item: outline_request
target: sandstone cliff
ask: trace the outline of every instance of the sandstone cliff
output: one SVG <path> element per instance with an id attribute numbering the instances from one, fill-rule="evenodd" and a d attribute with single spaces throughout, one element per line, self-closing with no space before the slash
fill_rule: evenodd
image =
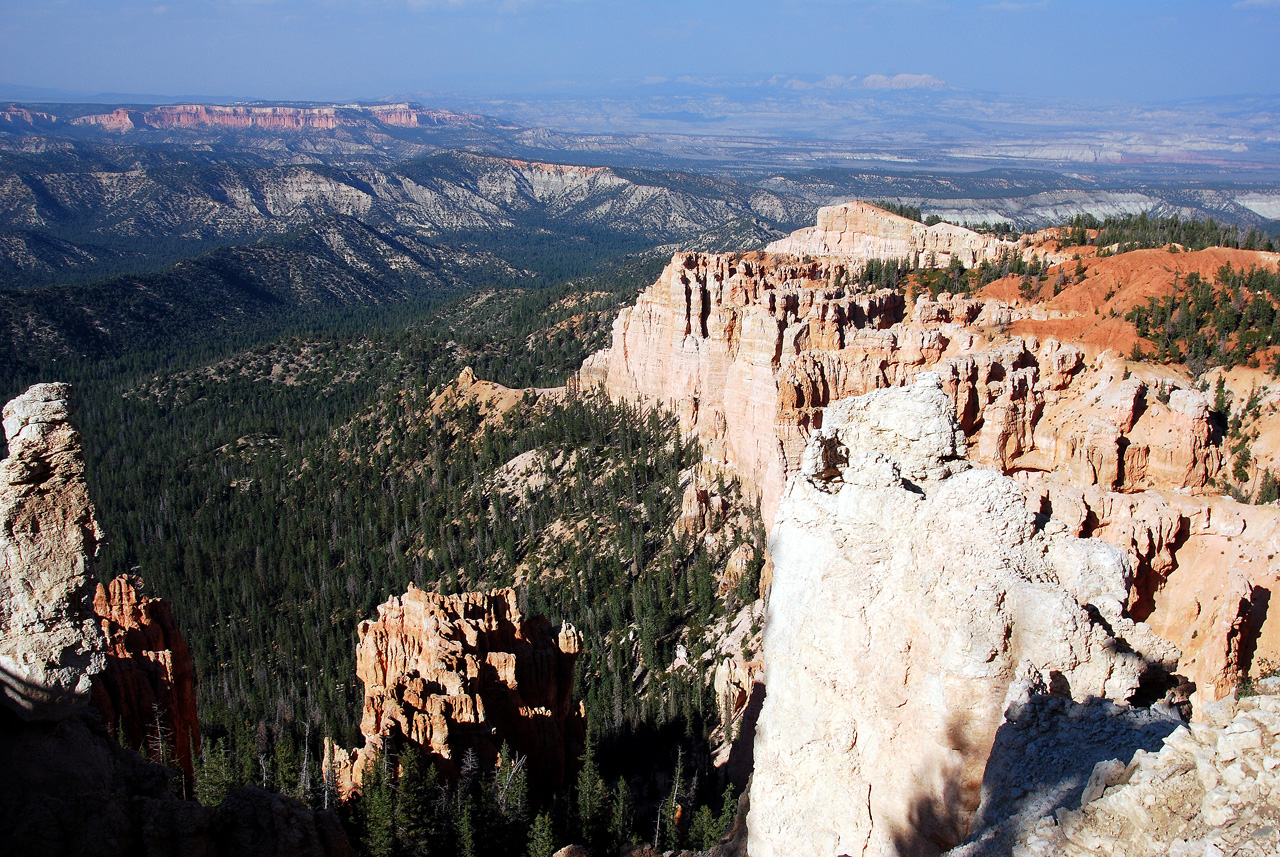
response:
<path id="1" fill-rule="evenodd" d="M 326 774 L 343 795 L 358 787 L 364 766 L 379 752 L 398 752 L 407 741 L 421 748 L 447 776 L 456 777 L 465 754 L 474 752 L 480 765 L 493 765 L 503 744 L 527 759 L 530 783 L 539 793 L 550 794 L 560 789 L 580 751 L 585 730 L 581 705 L 572 699 L 574 664 L 582 642 L 570 624 L 554 630 L 543 617 L 525 618 L 519 610 L 514 589 L 446 596 L 411 589 L 379 606 L 377 619 L 360 623 L 356 673 L 366 686 L 361 727 L 366 746 L 346 753 L 330 744 L 325 753 Z"/>
<path id="2" fill-rule="evenodd" d="M 189 650 L 166 601 L 142 596 L 140 579 L 122 576 L 111 581 L 108 587 L 98 584 L 93 606 L 109 644 L 106 667 L 93 678 L 91 702 L 118 741 L 147 754 L 153 761 L 175 763 L 190 777 L 194 776 L 194 761 L 200 753 L 200 734 L 197 713 L 194 667 Z"/>
<path id="3" fill-rule="evenodd" d="M 616 318 L 611 347 L 588 358 L 578 377 L 584 385 L 601 384 L 615 398 L 662 400 L 676 411 L 685 430 L 699 435 L 707 460 L 738 472 L 747 490 L 759 494 L 766 524 L 770 527 L 787 478 L 796 472 L 806 441 L 821 426 L 831 401 L 909 382 L 923 370 L 939 374 L 967 440 L 970 458 L 1016 476 L 1042 497 L 1046 512 L 1071 522 L 1073 535 L 1100 537 L 1125 551 L 1135 572 L 1130 601 L 1135 613 L 1188 650 L 1183 670 L 1200 688 L 1198 699 L 1220 699 L 1252 664 L 1280 657 L 1280 622 L 1267 618 L 1266 603 L 1280 582 L 1280 509 L 1248 507 L 1214 495 L 1225 465 L 1220 430 L 1211 417 L 1209 399 L 1185 376 L 1161 367 L 1130 363 L 1107 351 L 1029 335 L 1012 337 L 1005 330 L 1028 312 L 1003 302 L 921 294 L 910 306 L 899 293 L 862 291 L 850 284 L 848 264 L 831 258 L 808 263 L 768 254 L 725 255 L 677 254 L 657 282 Z"/>
<path id="4" fill-rule="evenodd" d="M 918 259 L 922 263 L 945 268 L 954 258 L 967 268 L 985 261 L 993 261 L 1003 252 L 1015 252 L 1018 245 L 948 223 L 938 223 L 931 226 L 891 213 L 865 202 L 855 201 L 818 209 L 816 226 L 804 228 L 766 246 L 766 252 L 799 256 L 827 256 L 863 262 L 873 259 Z"/>
<path id="5" fill-rule="evenodd" d="M 906 383 L 923 370 L 940 373 L 977 460 L 1006 469 L 1053 473 L 1068 482 L 1112 489 L 1204 489 L 1222 464 L 1208 417 L 1208 398 L 1191 390 L 1178 390 L 1159 402 L 1150 384 L 1127 376 L 1127 364 L 1106 353 L 1091 361 L 1083 350 L 1054 340 L 1001 336 L 997 328 L 1008 320 L 1009 308 L 1000 303 L 921 295 L 909 309 L 901 294 L 887 290 L 867 292 L 846 284 L 847 266 L 828 258 L 807 264 L 778 256 L 677 254 L 658 280 L 615 320 L 611 347 L 588 358 L 579 375 L 583 385 L 602 384 L 613 397 L 666 400 L 680 416 L 683 429 L 698 433 L 710 460 L 733 466 L 760 495 L 767 523 L 811 431 L 822 426 L 822 410 L 833 400 Z"/>
<path id="6" fill-rule="evenodd" d="M 3 424 L 10 455 L 0 462 L 0 583 L 4 588 L 0 602 L 0 675 L 4 706 L 26 720 L 58 721 L 76 712 L 88 704 L 92 675 L 104 669 L 106 642 L 93 613 L 93 588 L 89 572 L 101 535 L 84 479 L 84 466 L 78 435 L 70 421 L 73 410 L 69 385 L 40 383 L 3 408 Z"/>
<path id="7" fill-rule="evenodd" d="M 940 376 L 926 373 L 907 388 L 883 390 L 833 405 L 806 449 L 800 473 L 789 484 L 770 538 L 775 573 L 764 633 L 764 679 L 768 689 L 758 724 L 749 822 L 751 855 L 935 854 L 963 840 L 978 804 L 988 757 L 1008 707 L 1038 687 L 1078 701 L 1096 696 L 1125 701 L 1159 688 L 1177 661 L 1178 651 L 1124 613 L 1131 570 L 1120 550 L 1099 541 L 1074 538 L 1064 525 L 1028 508 L 1029 494 L 1015 481 L 992 470 L 970 468 L 960 425 Z"/>
<path id="8" fill-rule="evenodd" d="M 483 116 L 429 109 L 407 103 L 379 105 L 341 105 L 306 107 L 263 105 L 217 105 L 195 104 L 162 105 L 146 110 L 119 108 L 107 113 L 87 115 L 70 119 L 70 125 L 93 126 L 120 133 L 142 129 L 174 129 L 208 127 L 244 130 L 303 131 L 329 130 L 379 124 L 397 127 L 467 126 L 486 122 Z"/>

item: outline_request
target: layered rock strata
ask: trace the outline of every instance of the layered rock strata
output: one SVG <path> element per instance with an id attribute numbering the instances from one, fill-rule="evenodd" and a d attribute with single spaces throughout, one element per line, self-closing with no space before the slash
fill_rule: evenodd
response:
<path id="1" fill-rule="evenodd" d="M 366 746 L 347 753 L 331 745 L 326 752 L 328 775 L 344 795 L 357 788 L 365 766 L 380 753 L 398 753 L 407 742 L 425 751 L 446 776 L 456 777 L 466 754 L 474 753 L 478 764 L 493 765 L 503 744 L 526 759 L 531 784 L 547 795 L 560 789 L 580 752 L 584 731 L 583 707 L 572 699 L 574 665 L 581 646 L 580 634 L 569 624 L 554 630 L 544 617 L 526 618 L 520 613 L 514 589 L 447 596 L 411 589 L 379 606 L 377 619 L 360 623 L 356 673 L 366 686 L 361 727 Z"/>
<path id="2" fill-rule="evenodd" d="M 1065 526 L 1028 507 L 1035 499 L 1016 481 L 993 470 L 971 468 L 955 407 L 938 374 L 923 373 L 909 387 L 877 391 L 830 406 L 783 498 L 770 539 L 775 573 L 764 633 L 764 681 L 768 690 L 758 722 L 749 825 L 753 857 L 789 854 L 935 854 L 962 841 L 978 806 L 987 760 L 1009 704 L 1039 686 L 1078 701 L 1097 696 L 1122 701 L 1157 692 L 1177 662 L 1177 649 L 1125 614 L 1131 570 L 1121 550 L 1102 542 L 1072 537 Z"/>
<path id="3" fill-rule="evenodd" d="M 40 383 L 6 405 L 2 413 L 9 454 L 0 464 L 0 642 L 0 681 L 3 705 L 27 721 L 58 721 L 84 708 L 89 700 L 92 675 L 104 669 L 106 642 L 94 614 L 90 570 L 101 534 L 88 494 L 79 437 L 70 420 L 73 410 L 69 385 Z"/>
<path id="4" fill-rule="evenodd" d="M 993 261 L 1002 253 L 1015 252 L 1018 245 L 951 224 L 940 222 L 931 226 L 897 215 L 865 202 L 854 201 L 818 209 L 816 226 L 804 228 L 767 245 L 765 252 L 798 256 L 833 257 L 864 262 L 873 259 L 919 260 L 921 264 L 944 268 L 956 259 L 967 268 L 988 260 Z"/>
<path id="5" fill-rule="evenodd" d="M 122 108 L 107 113 L 87 115 L 70 119 L 70 124 L 96 126 L 119 133 L 149 129 L 179 129 L 209 127 L 246 130 L 257 129 L 280 131 L 310 131 L 378 124 L 400 127 L 422 127 L 472 124 L 483 120 L 480 116 L 427 109 L 408 103 L 379 105 L 342 105 L 310 107 L 184 104 L 158 106 L 149 110 Z"/>
<path id="6" fill-rule="evenodd" d="M 90 702 L 119 741 L 148 755 L 154 761 L 179 765 L 189 778 L 194 776 L 194 761 L 200 750 L 194 667 L 187 645 L 166 601 L 144 596 L 140 579 L 123 575 L 112 580 L 108 586 L 98 585 L 93 606 L 109 645 L 105 670 L 94 676 Z"/>

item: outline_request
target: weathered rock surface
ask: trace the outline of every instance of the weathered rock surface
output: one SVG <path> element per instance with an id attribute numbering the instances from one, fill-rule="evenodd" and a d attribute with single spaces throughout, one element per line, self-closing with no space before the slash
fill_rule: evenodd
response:
<path id="1" fill-rule="evenodd" d="M 862 292 L 850 284 L 851 264 L 829 258 L 801 264 L 795 258 L 757 254 L 731 255 L 677 254 L 658 280 L 615 320 L 611 347 L 588 358 L 578 377 L 584 385 L 601 384 L 613 398 L 663 401 L 679 415 L 683 429 L 699 435 L 707 461 L 738 473 L 748 493 L 759 493 L 766 526 L 770 527 L 787 478 L 798 469 L 803 449 L 832 401 L 910 382 L 919 372 L 936 371 L 953 403 L 972 460 L 1017 476 L 1053 502 L 1054 516 L 1073 523 L 1073 534 L 1100 538 L 1124 549 L 1136 570 L 1130 601 L 1138 615 L 1188 651 L 1183 668 L 1200 689 L 1197 700 L 1218 698 L 1235 686 L 1241 670 L 1264 659 L 1280 660 L 1280 622 L 1269 618 L 1264 605 L 1280 584 L 1280 509 L 1247 507 L 1213 495 L 1225 471 L 1220 428 L 1211 419 L 1209 398 L 1176 373 L 1063 342 L 1002 334 L 1013 310 L 1004 302 L 922 294 L 909 306 L 897 292 Z M 1059 505 L 1074 492 L 1073 510 Z"/>
<path id="2" fill-rule="evenodd" d="M 1163 402 L 1145 380 L 1127 376 L 1127 365 L 1111 353 L 1089 360 L 1081 349 L 1053 340 L 1001 336 L 987 324 L 999 325 L 1003 304 L 921 295 L 909 316 L 901 295 L 893 291 L 861 292 L 842 283 L 849 271 L 833 259 L 801 264 L 784 256 L 677 254 L 657 282 L 615 320 L 611 347 L 588 358 L 579 374 L 582 384 L 602 384 L 612 397 L 663 400 L 675 409 L 685 430 L 697 432 L 711 461 L 731 466 L 760 494 L 767 523 L 812 431 L 822 425 L 822 411 L 832 401 L 907 382 L 922 370 L 940 373 L 976 460 L 1011 470 L 1050 472 L 1070 483 L 1117 490 L 1168 489 L 1205 490 L 1222 465 L 1205 395 L 1190 389 L 1173 390 Z"/>
<path id="3" fill-rule="evenodd" d="M 799 256 L 828 256 L 864 262 L 873 259 L 898 259 L 909 260 L 919 257 L 921 263 L 945 267 L 955 258 L 966 267 L 972 267 L 985 260 L 995 260 L 1001 252 L 1014 252 L 1018 245 L 948 223 L 938 223 L 931 226 L 891 213 L 865 202 L 854 201 L 818 209 L 816 226 L 802 229 L 767 245 L 766 252 Z"/>
<path id="4" fill-rule="evenodd" d="M 0 630 L 0 681 L 3 705 L 27 721 L 57 721 L 83 708 L 89 701 L 92 675 L 104 669 L 106 641 L 93 613 L 93 588 L 89 573 L 101 534 L 88 494 L 79 437 L 71 422 L 71 388 L 64 384 L 38 384 L 3 407 L 3 424 L 10 455 L 0 462 Z"/>
<path id="5" fill-rule="evenodd" d="M 1276 624 L 1267 620 L 1271 595 L 1278 587 L 1276 556 L 1280 556 L 1280 511 L 1273 507 L 1245 505 L 1223 497 L 1192 496 L 1168 490 L 1121 494 L 1092 487 L 1080 488 L 1021 474 L 1038 500 L 1031 505 L 1065 524 L 1073 535 L 1098 538 L 1122 548 L 1136 573 L 1129 597 L 1130 613 L 1183 650 L 1178 670 L 1196 685 L 1195 708 L 1229 695 L 1243 674 L 1276 659 Z"/>
<path id="6" fill-rule="evenodd" d="M 118 740 L 149 755 L 156 762 L 165 761 L 179 765 L 189 777 L 194 775 L 193 763 L 200 750 L 194 667 L 190 652 L 165 600 L 143 596 L 141 580 L 124 575 L 111 581 L 108 587 L 98 584 L 93 606 L 109 643 L 105 670 L 94 676 L 90 702 Z"/>
<path id="7" fill-rule="evenodd" d="M 1007 705 L 1041 686 L 1078 701 L 1097 696 L 1121 701 L 1152 692 L 1178 661 L 1175 648 L 1124 614 L 1132 574 L 1121 550 L 1099 541 L 1074 538 L 1063 524 L 1028 510 L 1029 495 L 1016 481 L 992 470 L 970 468 L 951 397 L 936 374 L 922 374 L 911 387 L 882 390 L 830 406 L 784 496 L 770 540 L 775 574 L 764 631 L 764 678 L 768 690 L 758 724 L 751 798 L 750 851 L 756 857 L 786 854 L 935 854 L 962 841 L 979 802 L 984 771 Z"/>
<path id="8" fill-rule="evenodd" d="M 1206 722 L 1176 728 L 1153 753 L 1142 751 L 1097 763 L 1082 793 L 1068 806 L 1040 819 L 1025 817 L 1006 831 L 992 831 L 955 852 L 955 857 L 982 857 L 999 854 L 1017 857 L 1079 856 L 1105 854 L 1121 857 L 1196 857 L 1231 854 L 1246 857 L 1268 857 L 1280 852 L 1280 682 L 1274 679 L 1260 683 L 1260 695 L 1227 700 L 1206 707 Z"/>
<path id="9" fill-rule="evenodd" d="M 602 383 L 613 398 L 664 400 L 677 412 L 684 430 L 698 432 L 710 461 L 733 467 L 764 499 L 766 520 L 770 519 L 787 473 L 787 457 L 775 425 L 792 425 L 780 416 L 779 375 L 807 348 L 840 349 L 855 332 L 882 330 L 901 320 L 906 310 L 902 296 L 889 290 L 865 294 L 837 284 L 850 272 L 845 265 L 827 260 L 805 264 L 756 254 L 730 255 L 677 254 L 655 285 L 642 294 L 634 307 L 624 309 L 614 323 L 612 348 L 588 358 L 579 376 L 585 387 Z"/>
<path id="10" fill-rule="evenodd" d="M 1010 853 L 1011 843 L 1048 817 L 1078 808 L 1083 800 L 1092 800 L 1099 792 L 1099 770 L 1111 776 L 1124 769 L 1126 759 L 1160 749 L 1164 740 L 1183 725 L 1177 710 L 1162 703 L 1148 708 L 1119 705 L 1104 699 L 1089 699 L 1081 703 L 1029 687 L 1026 694 L 1011 704 L 997 733 L 983 778 L 982 797 L 965 845 L 948 852 L 948 857 L 974 857 Z"/>
<path id="11" fill-rule="evenodd" d="M 464 755 L 473 750 L 480 764 L 492 766 L 503 743 L 527 759 L 530 783 L 547 795 L 560 789 L 579 754 L 584 733 L 582 705 L 571 698 L 575 663 L 581 645 L 580 634 L 569 624 L 554 630 L 543 617 L 525 618 L 519 610 L 514 589 L 446 596 L 411 589 L 379 606 L 377 619 L 360 623 L 356 673 L 366 686 L 361 728 L 366 745 L 348 753 L 330 745 L 325 760 L 331 779 L 343 794 L 357 788 L 365 765 L 380 752 L 398 752 L 406 741 L 420 747 L 448 777 L 456 777 Z"/>

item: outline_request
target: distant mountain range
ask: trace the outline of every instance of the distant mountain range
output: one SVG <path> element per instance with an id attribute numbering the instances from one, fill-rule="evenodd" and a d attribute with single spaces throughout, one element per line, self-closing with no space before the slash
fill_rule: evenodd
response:
<path id="1" fill-rule="evenodd" d="M 813 152 L 829 144 L 685 136 L 572 134 L 417 104 L 14 104 L 0 104 L 0 355 L 25 360 L 117 354 L 143 345 L 225 334 L 246 323 L 327 307 L 374 306 L 493 287 L 549 285 L 683 249 L 755 249 L 813 219 L 818 206 L 855 199 L 901 201 L 958 223 L 1007 222 L 1020 229 L 1041 229 L 1085 212 L 1100 216 L 1142 212 L 1207 217 L 1280 232 L 1280 190 L 1264 181 L 1191 180 L 1179 173 L 1144 178 L 1008 167 L 975 171 L 813 167 Z M 794 168 L 762 168 L 763 153 Z M 671 163 L 688 165 L 695 153 L 703 159 L 698 169 L 671 169 Z"/>

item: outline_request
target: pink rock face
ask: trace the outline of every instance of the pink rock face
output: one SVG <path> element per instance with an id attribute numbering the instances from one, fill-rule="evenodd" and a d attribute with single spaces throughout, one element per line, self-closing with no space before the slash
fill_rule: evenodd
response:
<path id="1" fill-rule="evenodd" d="M 110 131 L 122 133 L 140 128 L 169 129 L 216 127 L 238 129 L 259 129 L 275 131 L 330 130 L 340 127 L 368 126 L 377 123 L 399 127 L 414 127 L 460 125 L 483 120 L 479 115 L 426 109 L 403 103 L 362 107 L 354 105 L 305 107 L 200 105 L 196 104 L 163 105 L 144 111 L 121 108 L 108 113 L 87 115 L 70 120 L 73 125 L 95 125 Z M 35 118 L 48 115 L 10 110 L 0 113 L 0 121 L 21 121 L 31 124 Z"/>
<path id="2" fill-rule="evenodd" d="M 378 619 L 360 623 L 356 673 L 366 686 L 361 729 L 366 739 L 365 747 L 348 753 L 332 747 L 326 754 L 326 765 L 342 794 L 358 787 L 365 764 L 383 750 L 398 751 L 408 742 L 421 748 L 448 777 L 456 777 L 465 754 L 474 750 L 478 764 L 492 766 L 503 743 L 527 760 L 531 788 L 548 795 L 559 790 L 580 750 L 584 727 L 582 706 L 571 698 L 575 663 L 581 644 L 579 634 L 568 624 L 555 631 L 544 618 L 523 618 L 511 588 L 446 597 L 413 588 L 378 607 Z"/>
<path id="3" fill-rule="evenodd" d="M 166 602 L 141 595 L 141 580 L 123 575 L 112 580 L 107 588 L 99 583 L 93 605 L 109 644 L 106 670 L 94 676 L 91 701 L 110 731 L 123 731 L 123 742 L 155 760 L 179 765 L 189 776 L 194 776 L 193 759 L 199 754 L 200 736 L 196 701 L 194 668 L 190 652 Z"/>

